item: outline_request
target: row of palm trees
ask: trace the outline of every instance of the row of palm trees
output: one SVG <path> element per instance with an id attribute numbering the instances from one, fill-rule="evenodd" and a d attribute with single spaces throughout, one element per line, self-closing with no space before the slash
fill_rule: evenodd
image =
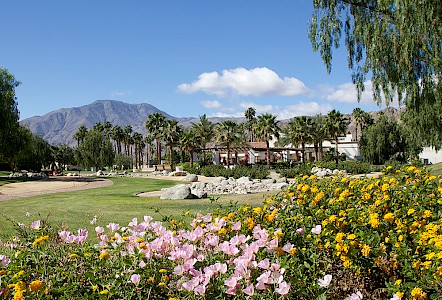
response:
<path id="1" fill-rule="evenodd" d="M 148 116 L 145 126 L 149 134 L 145 137 L 139 133 L 133 131 L 130 125 L 123 128 L 118 125 L 112 126 L 111 122 L 97 123 L 91 130 L 100 130 L 113 141 L 115 153 L 132 157 L 136 168 L 144 164 L 145 153 L 147 153 L 147 160 L 148 164 L 153 157 L 154 147 L 156 151 L 155 159 L 160 164 L 163 145 L 165 145 L 168 153 L 170 165 L 173 169 L 175 149 L 182 152 L 182 157 L 188 152 L 191 166 L 193 162 L 193 152 L 207 150 L 210 143 L 214 142 L 217 146 L 225 149 L 227 153 L 227 164 L 230 163 L 232 149 L 240 147 L 248 147 L 248 142 L 266 142 L 266 164 L 270 167 L 270 141 L 276 139 L 276 145 L 283 146 L 301 147 L 303 163 L 306 158 L 306 144 L 314 144 L 315 160 L 322 160 L 323 154 L 322 143 L 326 140 L 333 140 L 335 144 L 335 160 L 338 161 L 338 137 L 345 133 L 347 126 L 346 120 L 339 111 L 333 110 L 326 115 L 306 116 L 295 117 L 283 124 L 276 119 L 276 115 L 267 113 L 256 116 L 256 110 L 250 106 L 245 112 L 246 122 L 239 124 L 231 119 L 216 124 L 212 122 L 205 115 L 199 116 L 199 122 L 192 123 L 188 129 L 180 126 L 176 120 L 170 120 L 160 113 L 154 113 Z M 72 137 L 80 144 L 89 130 L 82 125 Z M 155 147 L 151 144 L 155 141 Z"/>

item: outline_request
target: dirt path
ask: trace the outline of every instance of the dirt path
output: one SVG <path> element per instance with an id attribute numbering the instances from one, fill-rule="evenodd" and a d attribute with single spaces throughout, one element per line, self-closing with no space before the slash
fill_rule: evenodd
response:
<path id="1" fill-rule="evenodd" d="M 100 178 L 91 178 L 61 177 L 51 177 L 48 179 L 7 184 L 0 186 L 0 201 L 4 201 L 9 200 L 52 193 L 63 192 L 67 192 L 109 186 L 113 184 L 112 180 Z"/>

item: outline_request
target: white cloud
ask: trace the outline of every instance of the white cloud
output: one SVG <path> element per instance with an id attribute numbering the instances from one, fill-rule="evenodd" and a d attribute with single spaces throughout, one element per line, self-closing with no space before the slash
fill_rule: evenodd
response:
<path id="1" fill-rule="evenodd" d="M 201 103 L 204 108 L 211 109 L 217 109 L 222 107 L 222 105 L 219 101 L 215 100 L 204 100 L 206 101 L 202 101 Z"/>
<path id="2" fill-rule="evenodd" d="M 209 94 L 217 95 L 221 97 L 230 95 L 245 96 L 262 96 L 266 95 L 293 96 L 309 92 L 303 82 L 293 77 L 285 77 L 282 79 L 273 71 L 265 67 L 248 70 L 244 68 L 239 68 L 227 70 L 223 70 L 221 75 L 217 72 L 210 72 L 200 74 L 197 80 L 189 84 L 185 83 L 179 85 L 178 90 L 183 93 L 192 94 L 200 91 Z"/>
<path id="3" fill-rule="evenodd" d="M 250 107 L 254 108 L 256 112 L 257 115 L 264 113 L 270 113 L 278 109 L 276 108 L 272 105 L 270 104 L 262 105 L 251 102 L 241 102 L 240 105 L 240 107 L 244 109 L 244 111 Z"/>
<path id="4" fill-rule="evenodd" d="M 292 105 L 287 106 L 282 110 L 278 113 L 278 119 L 289 119 L 298 116 L 313 116 L 319 114 L 326 114 L 334 108 L 328 104 L 322 104 L 312 101 L 314 102 L 302 102 Z"/>
<path id="5" fill-rule="evenodd" d="M 377 105 L 373 99 L 373 89 L 371 81 L 365 81 L 364 84 L 364 91 L 361 95 L 360 101 L 358 103 L 356 87 L 353 83 L 345 83 L 334 87 L 330 86 L 321 86 L 320 88 L 321 98 L 325 99 L 331 102 L 345 103 L 350 104 L 356 104 L 371 105 L 369 106 Z M 392 107 L 399 107 L 397 100 L 397 97 L 395 97 L 389 106 Z M 382 106 L 386 105 L 385 104 L 385 98 L 382 92 Z"/>
<path id="6" fill-rule="evenodd" d="M 120 98 L 130 96 L 132 93 L 129 91 L 112 91 L 111 94 L 112 97 L 115 98 Z"/>

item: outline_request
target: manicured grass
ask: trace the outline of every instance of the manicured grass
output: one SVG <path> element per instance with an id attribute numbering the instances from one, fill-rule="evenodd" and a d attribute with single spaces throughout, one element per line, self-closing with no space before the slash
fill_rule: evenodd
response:
<path id="1" fill-rule="evenodd" d="M 240 195 L 221 195 L 214 203 L 207 199 L 171 200 L 160 200 L 159 197 L 145 198 L 134 196 L 138 193 L 158 190 L 175 185 L 178 182 L 145 178 L 124 178 L 111 178 L 114 184 L 108 187 L 78 191 L 50 194 L 0 202 L 0 237 L 8 236 L 14 233 L 12 220 L 16 223 L 24 223 L 29 224 L 34 220 L 48 218 L 49 222 L 56 227 L 62 226 L 74 230 L 81 228 L 92 230 L 97 225 L 91 225 L 90 222 L 96 214 L 99 226 L 104 226 L 111 222 L 118 223 L 123 226 L 127 225 L 134 216 L 140 219 L 149 214 L 157 220 L 161 220 L 163 216 L 179 217 L 182 213 L 189 210 L 193 213 L 199 212 L 204 213 L 212 211 L 220 205 L 227 205 L 231 202 L 241 206 L 247 203 L 254 205 L 260 205 L 264 199 L 264 194 Z M 28 212 L 31 216 L 27 217 Z"/>
<path id="2" fill-rule="evenodd" d="M 442 163 L 436 163 L 438 164 L 429 165 L 428 168 L 429 169 L 431 174 L 435 176 L 442 175 Z"/>

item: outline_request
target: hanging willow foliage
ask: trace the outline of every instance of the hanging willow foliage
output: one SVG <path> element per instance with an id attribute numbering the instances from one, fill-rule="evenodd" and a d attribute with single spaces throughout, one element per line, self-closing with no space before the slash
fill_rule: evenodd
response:
<path id="1" fill-rule="evenodd" d="M 319 51 L 328 71 L 331 72 L 332 62 L 332 50 L 339 47 L 343 32 L 348 55 L 348 66 L 352 73 L 352 79 L 357 88 L 359 100 L 365 84 L 370 75 L 373 88 L 373 97 L 377 104 L 384 102 L 388 105 L 397 97 L 400 104 L 404 104 L 412 116 L 422 118 L 422 122 L 418 122 L 423 130 L 429 133 L 442 131 L 441 127 L 433 127 L 434 123 L 427 123 L 425 114 L 434 115 L 435 111 L 427 108 L 432 106 L 441 105 L 442 83 L 441 77 L 442 73 L 442 6 L 440 1 L 430 0 L 411 1 L 407 0 L 314 0 L 314 10 L 310 27 L 309 34 L 314 50 Z M 441 139 L 426 138 L 424 142 L 431 144 L 441 144 Z"/>

